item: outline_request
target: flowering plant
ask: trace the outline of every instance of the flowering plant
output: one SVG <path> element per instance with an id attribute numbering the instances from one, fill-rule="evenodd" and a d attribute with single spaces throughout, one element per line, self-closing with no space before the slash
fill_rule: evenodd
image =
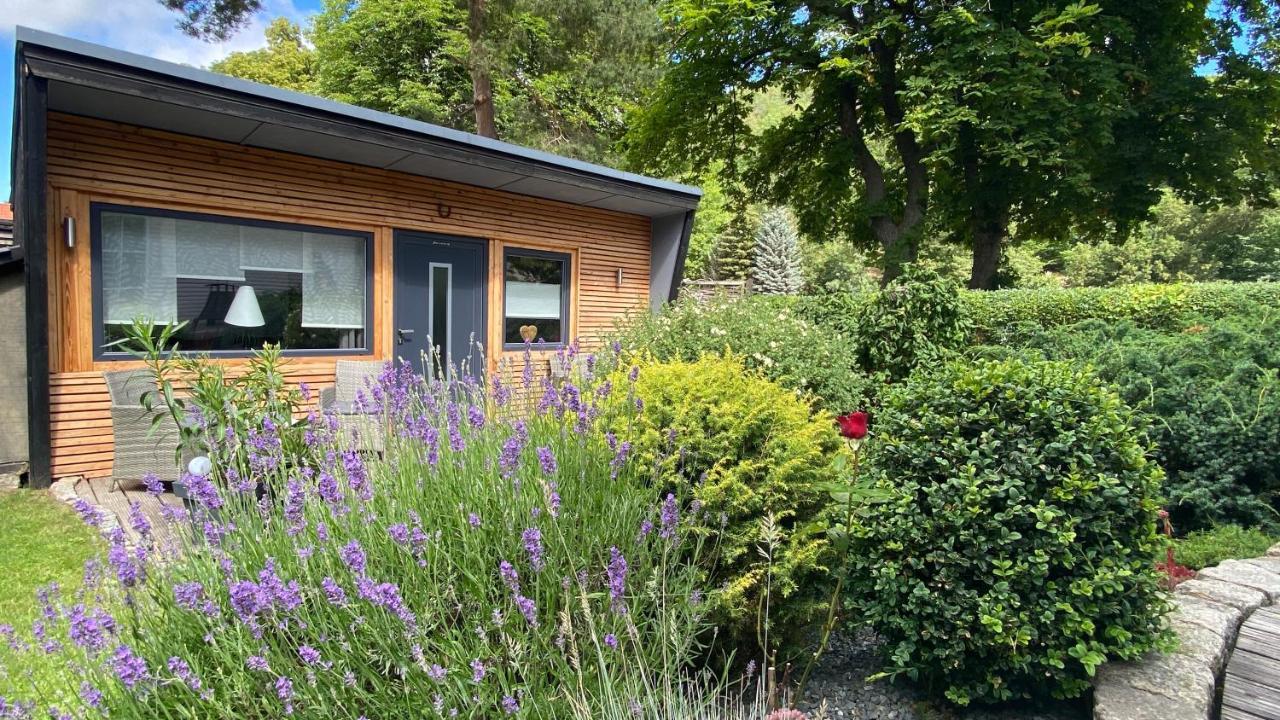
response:
<path id="1" fill-rule="evenodd" d="M 635 391 L 595 380 L 590 357 L 576 383 L 511 385 L 501 374 L 486 381 L 462 374 L 428 380 L 390 364 L 370 394 L 391 429 L 384 457 L 365 456 L 344 445 L 333 418 L 313 414 L 302 427 L 307 451 L 318 463 L 284 466 L 249 461 L 246 473 L 216 461 L 212 478 L 187 477 L 197 502 L 193 534 L 182 509 L 170 508 L 171 528 L 152 527 L 137 507 L 129 519 L 132 533 L 109 529 L 107 561 L 90 563 L 84 588 L 67 598 L 45 592 L 42 617 L 25 637 L 6 627 L 11 643 L 64 668 L 59 686 L 35 685 L 22 698 L 0 699 L 0 707 L 39 705 L 53 717 L 305 717 L 319 718 L 429 716 L 598 717 L 600 708 L 628 707 L 640 715 L 662 715 L 654 684 L 684 677 L 705 628 L 697 534 L 678 487 L 655 496 L 647 466 L 633 461 L 626 448 L 597 426 L 598 407 L 613 393 Z M 512 413 L 512 390 L 541 399 L 528 417 Z M 90 522 L 101 520 L 93 507 L 80 507 Z M 252 491 L 255 482 L 269 484 L 263 497 Z"/>

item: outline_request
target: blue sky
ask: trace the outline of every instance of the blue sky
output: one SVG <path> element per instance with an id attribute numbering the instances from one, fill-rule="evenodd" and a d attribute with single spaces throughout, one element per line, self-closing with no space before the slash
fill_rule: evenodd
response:
<path id="1" fill-rule="evenodd" d="M 2 0 L 3 9 L 0 29 L 0 202 L 10 198 L 10 152 L 13 98 L 15 23 L 165 60 L 203 67 L 233 51 L 256 48 L 264 44 L 263 32 L 267 23 L 275 17 L 284 16 L 301 21 L 318 10 L 321 0 L 264 0 L 264 11 L 247 27 L 226 43 L 207 43 L 186 37 L 176 28 L 174 15 L 154 0 Z"/>

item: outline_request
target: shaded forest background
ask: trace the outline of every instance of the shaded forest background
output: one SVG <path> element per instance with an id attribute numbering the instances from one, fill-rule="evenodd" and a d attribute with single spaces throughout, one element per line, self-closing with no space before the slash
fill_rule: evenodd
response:
<path id="1" fill-rule="evenodd" d="M 269 25 L 263 49 L 229 55 L 210 69 L 591 161 L 684 180 L 704 188 L 686 267 L 687 278 L 750 279 L 760 291 L 784 293 L 864 287 L 892 278 L 908 261 L 926 264 L 975 288 L 1103 285 L 1146 281 L 1266 280 L 1280 278 L 1280 221 L 1276 181 L 1280 168 L 1280 41 L 1280 8 L 1271 0 L 1129 0 L 1078 2 L 991 0 L 855 0 L 808 2 L 745 0 L 327 0 L 305 28 L 280 18 Z M 161 0 L 193 36 L 225 39 L 262 8 L 257 0 Z"/>

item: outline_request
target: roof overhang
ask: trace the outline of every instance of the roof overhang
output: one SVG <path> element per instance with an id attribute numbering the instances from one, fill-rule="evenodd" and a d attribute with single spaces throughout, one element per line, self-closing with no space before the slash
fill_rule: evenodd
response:
<path id="1" fill-rule="evenodd" d="M 18 64 L 48 82 L 48 109 L 242 145 L 299 154 L 582 205 L 652 217 L 682 214 L 696 207 L 702 192 L 694 187 L 608 168 L 455 130 L 154 59 L 19 26 L 17 33 Z"/>

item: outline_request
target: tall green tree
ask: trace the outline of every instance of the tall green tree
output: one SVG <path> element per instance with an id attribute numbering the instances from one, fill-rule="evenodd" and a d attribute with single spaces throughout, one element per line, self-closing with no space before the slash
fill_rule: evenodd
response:
<path id="1" fill-rule="evenodd" d="M 211 64 L 210 69 L 217 72 L 274 86 L 302 92 L 314 92 L 316 83 L 315 62 L 315 51 L 304 43 L 301 27 L 285 18 L 276 18 L 265 31 L 266 47 L 255 50 L 230 53 L 226 58 Z"/>
<path id="2" fill-rule="evenodd" d="M 658 78 L 661 58 L 660 23 L 655 0 L 325 0 L 307 38 L 314 44 L 314 92 L 356 104 L 595 161 L 613 161 L 613 147 L 623 134 L 628 111 Z M 193 34 L 219 38 L 241 26 L 259 5 L 243 0 L 211 0 L 190 6 L 202 20 L 183 20 Z M 282 54 L 270 39 L 265 53 L 223 64 L 221 71 L 272 82 L 267 66 Z M 227 29 L 221 33 L 200 31 L 206 21 Z"/>
<path id="3" fill-rule="evenodd" d="M 1270 29 L 1275 28 L 1276 5 L 1268 0 L 1228 0 L 1219 14 L 1207 18 L 1207 0 L 1109 0 L 1091 3 L 1036 0 L 666 0 L 662 15 L 675 40 L 666 77 L 635 121 L 628 139 L 628 157 L 638 168 L 673 173 L 722 161 L 762 197 L 795 207 L 803 230 L 811 237 L 844 237 L 882 252 L 886 282 L 917 255 L 926 229 L 973 247 L 972 287 L 993 287 L 1010 233 L 1056 234 L 1081 225 L 1120 235 L 1145 216 L 1164 185 L 1206 203 L 1258 193 L 1275 168 L 1276 154 L 1266 118 L 1280 107 Z M 755 134 L 747 122 L 754 95 L 777 90 L 808 101 L 779 123 Z"/>
<path id="4" fill-rule="evenodd" d="M 784 207 L 769 208 L 762 216 L 756 233 L 754 266 L 752 274 L 756 291 L 766 294 L 795 295 L 803 289 L 804 279 L 801 263 L 799 235 L 789 211 Z"/>

